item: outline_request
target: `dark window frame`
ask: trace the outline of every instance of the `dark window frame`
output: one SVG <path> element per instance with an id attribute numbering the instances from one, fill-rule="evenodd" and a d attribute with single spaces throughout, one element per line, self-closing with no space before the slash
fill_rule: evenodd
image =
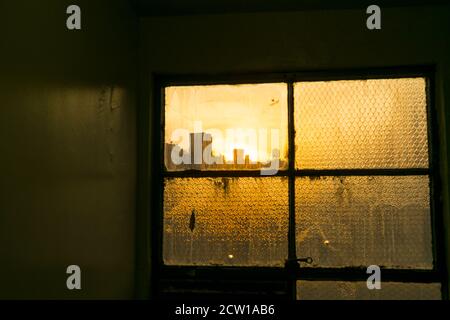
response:
<path id="1" fill-rule="evenodd" d="M 292 266 L 280 267 L 180 266 L 168 266 L 163 264 L 163 207 L 164 177 L 222 177 L 226 176 L 241 177 L 266 177 L 287 176 L 289 180 L 289 216 L 288 239 L 288 260 L 296 259 L 295 222 L 295 178 L 299 176 L 328 176 L 351 175 L 361 176 L 374 175 L 428 175 L 430 180 L 430 207 L 432 235 L 433 270 L 409 269 L 396 269 L 382 268 L 382 281 L 426 283 L 437 282 L 441 284 L 442 299 L 447 299 L 448 286 L 444 237 L 443 212 L 441 198 L 441 177 L 439 165 L 439 148 L 437 114 L 435 99 L 435 66 L 407 66 L 405 67 L 353 69 L 318 71 L 214 75 L 153 75 L 153 98 L 154 106 L 148 133 L 151 138 L 151 166 L 149 170 L 152 174 L 150 187 L 151 191 L 150 208 L 157 209 L 149 211 L 151 227 L 151 259 L 152 281 L 151 290 L 154 296 L 158 296 L 175 281 L 188 282 L 245 281 L 252 281 L 256 283 L 273 282 L 286 282 L 288 297 L 295 299 L 295 284 L 297 280 L 367 281 L 366 269 L 357 267 L 333 268 L 309 268 Z M 407 77 L 426 77 L 429 167 L 412 169 L 348 169 L 326 170 L 295 170 L 294 109 L 293 85 L 295 82 L 338 80 L 379 79 L 404 78 Z M 164 135 L 165 121 L 164 88 L 168 86 L 230 84 L 253 84 L 271 82 L 282 82 L 288 85 L 288 124 L 289 168 L 272 176 L 261 176 L 259 171 L 194 171 L 166 172 L 164 166 Z"/>

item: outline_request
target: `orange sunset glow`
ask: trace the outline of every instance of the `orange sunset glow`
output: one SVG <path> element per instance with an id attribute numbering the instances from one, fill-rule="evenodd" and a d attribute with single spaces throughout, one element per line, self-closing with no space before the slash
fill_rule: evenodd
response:
<path id="1" fill-rule="evenodd" d="M 221 157 L 226 161 L 233 160 L 235 151 L 241 152 L 244 158 L 248 156 L 250 162 L 266 162 L 272 160 L 272 151 L 278 149 L 280 160 L 287 160 L 287 88 L 285 83 L 271 83 L 267 84 L 221 85 L 197 86 L 179 86 L 167 87 L 165 92 L 166 112 L 165 142 L 178 145 L 184 150 L 189 150 L 191 142 L 187 139 L 181 139 L 173 133 L 181 129 L 187 134 L 206 132 L 212 134 L 212 155 Z"/>

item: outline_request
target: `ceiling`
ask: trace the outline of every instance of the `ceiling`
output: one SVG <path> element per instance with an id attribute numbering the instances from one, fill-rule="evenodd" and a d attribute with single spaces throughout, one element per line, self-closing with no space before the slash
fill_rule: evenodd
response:
<path id="1" fill-rule="evenodd" d="M 373 3 L 383 7 L 413 6 L 424 5 L 439 5 L 450 4 L 450 0 L 347 0 L 131 0 L 139 15 L 144 16 L 190 15 L 197 14 L 216 14 L 246 12 L 288 11 L 309 10 L 349 9 L 365 8 Z"/>

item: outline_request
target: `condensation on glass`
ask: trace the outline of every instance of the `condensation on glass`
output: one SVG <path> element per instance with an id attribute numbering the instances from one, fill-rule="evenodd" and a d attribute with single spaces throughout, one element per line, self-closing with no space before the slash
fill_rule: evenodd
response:
<path id="1" fill-rule="evenodd" d="M 294 84 L 295 144 L 296 148 L 295 165 L 297 169 L 335 169 L 376 168 L 428 168 L 427 114 L 426 109 L 426 82 L 424 78 L 402 78 L 400 79 L 382 79 L 300 82 Z"/>
<path id="2" fill-rule="evenodd" d="M 266 83 L 260 84 L 186 86 L 173 86 L 165 88 L 165 122 L 164 161 L 166 170 L 171 171 L 196 170 L 258 170 L 264 167 L 268 167 L 274 159 L 278 160 L 280 169 L 287 169 L 287 148 L 288 144 L 287 135 L 287 83 Z"/>
<path id="3" fill-rule="evenodd" d="M 164 218 L 163 257 L 165 265 L 242 266 L 283 266 L 287 255 L 288 205 L 288 185 L 287 178 L 227 178 L 171 178 L 165 179 L 164 200 Z"/>
<path id="4" fill-rule="evenodd" d="M 312 178 L 306 177 L 296 178 L 295 187 L 297 256 L 311 256 L 314 261 L 312 265 L 305 265 L 305 267 L 340 267 L 377 265 L 393 268 L 431 269 L 433 265 L 429 194 L 429 176 L 349 176 L 347 177 L 326 177 Z"/>
<path id="5" fill-rule="evenodd" d="M 376 289 L 368 290 L 366 282 L 323 281 L 297 281 L 297 299 L 300 300 L 441 300 L 441 285 L 438 283 L 411 283 L 389 282 L 382 282 L 379 290 Z"/>

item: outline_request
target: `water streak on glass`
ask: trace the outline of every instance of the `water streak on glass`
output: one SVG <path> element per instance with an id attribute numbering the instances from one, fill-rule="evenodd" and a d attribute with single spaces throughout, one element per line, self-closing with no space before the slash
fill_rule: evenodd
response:
<path id="1" fill-rule="evenodd" d="M 426 82 L 424 78 L 403 78 L 401 79 L 380 79 L 335 81 L 301 82 L 294 84 L 294 104 L 296 157 L 295 162 L 296 168 L 303 169 L 403 168 L 428 168 L 428 158 L 427 117 L 426 106 Z"/>
<path id="2" fill-rule="evenodd" d="M 311 256 L 314 261 L 312 265 L 305 265 L 305 267 L 329 267 L 368 266 L 373 264 L 393 268 L 406 268 L 431 269 L 433 265 L 429 196 L 429 180 L 427 176 L 353 176 L 349 177 L 327 177 L 313 178 L 305 177 L 296 179 L 296 216 L 297 256 Z"/>
<path id="3" fill-rule="evenodd" d="M 288 183 L 286 178 L 270 178 L 182 178 L 166 179 L 164 193 L 164 218 L 163 257 L 165 265 L 198 265 L 209 266 L 213 265 L 232 266 L 283 266 L 287 255 L 288 205 Z"/>
<path id="4" fill-rule="evenodd" d="M 279 169 L 287 169 L 287 85 L 283 83 L 266 83 L 260 84 L 186 86 L 174 86 L 165 88 L 165 131 L 164 160 L 167 171 L 199 170 L 258 170 L 262 167 L 268 167 L 268 162 L 275 158 L 279 160 Z M 174 163 L 171 157 L 174 149 L 178 155 L 183 155 L 190 159 L 190 163 Z M 214 163 L 208 163 L 203 156 L 204 150 L 219 160 Z M 195 149 L 194 142 L 197 137 L 200 142 L 200 147 Z M 200 156 L 200 162 L 195 160 L 195 155 Z M 182 129 L 185 135 L 178 135 Z"/>

